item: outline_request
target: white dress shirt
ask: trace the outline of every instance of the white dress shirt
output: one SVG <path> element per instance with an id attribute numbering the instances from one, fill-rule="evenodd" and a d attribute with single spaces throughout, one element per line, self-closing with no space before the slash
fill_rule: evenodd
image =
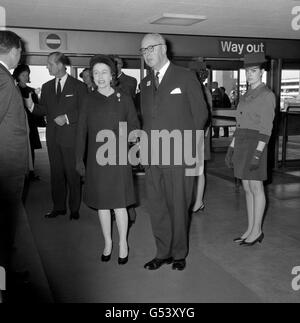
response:
<path id="1" fill-rule="evenodd" d="M 158 71 L 156 71 L 155 69 L 154 73 L 155 71 L 155 76 L 157 72 L 159 72 L 158 78 L 159 80 L 159 84 L 160 84 L 170 64 L 170 63 L 169 59 L 166 64 Z"/>

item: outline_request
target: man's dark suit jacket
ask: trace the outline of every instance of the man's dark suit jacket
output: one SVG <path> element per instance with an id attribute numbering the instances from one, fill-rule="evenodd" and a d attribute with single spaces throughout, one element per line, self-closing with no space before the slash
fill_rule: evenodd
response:
<path id="1" fill-rule="evenodd" d="M 59 100 L 57 101 L 55 85 L 55 79 L 48 82 L 43 85 L 41 93 L 40 104 L 35 104 L 33 113 L 39 115 L 46 115 L 47 122 L 46 135 L 47 144 L 52 143 L 56 143 L 64 147 L 71 147 L 75 146 L 77 122 L 79 116 L 79 112 L 82 105 L 82 101 L 86 93 L 86 87 L 82 82 L 69 75 L 68 76 Z M 54 121 L 55 117 L 66 114 L 70 124 L 65 124 L 62 126 L 57 125 Z"/>
<path id="2" fill-rule="evenodd" d="M 141 105 L 143 124 L 143 128 L 147 133 L 149 139 L 151 130 L 167 130 L 170 132 L 174 130 L 178 130 L 183 134 L 185 130 L 192 130 L 195 134 L 195 130 L 203 130 L 208 116 L 208 112 L 201 86 L 195 75 L 189 70 L 170 63 L 168 68 L 157 90 L 155 90 L 153 72 L 141 81 Z M 159 151 L 161 157 L 162 148 Z M 171 166 L 174 166 L 171 158 Z M 157 147 L 155 147 L 156 153 L 158 152 Z M 171 147 L 171 154 L 173 153 Z M 149 162 L 151 160 L 149 155 Z"/>
<path id="3" fill-rule="evenodd" d="M 23 105 L 23 100 L 20 92 L 13 78 L 7 69 L 0 63 L 0 177 L 24 175 L 28 170 L 28 162 L 29 158 L 28 151 L 28 138 L 25 113 Z"/>
<path id="4" fill-rule="evenodd" d="M 119 85 L 118 83 L 118 88 L 126 94 L 132 97 L 133 98 L 135 97 L 137 85 L 137 80 L 133 77 L 127 75 L 123 73 L 122 73 L 120 77 L 118 79 Z"/>

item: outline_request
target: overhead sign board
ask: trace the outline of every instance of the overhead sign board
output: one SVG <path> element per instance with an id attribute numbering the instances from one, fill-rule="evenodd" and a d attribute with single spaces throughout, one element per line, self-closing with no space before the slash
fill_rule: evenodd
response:
<path id="1" fill-rule="evenodd" d="M 246 54 L 262 52 L 266 52 L 266 47 L 265 42 L 261 41 L 253 41 L 229 39 L 221 39 L 223 40 L 219 40 L 219 54 L 223 56 L 224 57 L 242 57 Z"/>

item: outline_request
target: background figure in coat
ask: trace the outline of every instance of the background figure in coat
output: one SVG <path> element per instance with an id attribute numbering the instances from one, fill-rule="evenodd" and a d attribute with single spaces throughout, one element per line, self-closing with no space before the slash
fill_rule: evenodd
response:
<path id="1" fill-rule="evenodd" d="M 83 79 L 83 81 L 85 84 L 87 88 L 88 93 L 89 93 L 94 91 L 96 87 L 92 79 L 91 72 L 89 68 L 85 68 L 79 75 L 79 77 Z"/>
<path id="2" fill-rule="evenodd" d="M 194 61 L 190 63 L 189 68 L 196 73 L 198 79 L 201 85 L 208 112 L 209 117 L 207 121 L 205 129 L 204 148 L 204 160 L 209 160 L 211 155 L 210 151 L 211 143 L 211 126 L 212 104 L 212 97 L 211 93 L 208 88 L 203 84 L 207 78 L 209 73 L 206 66 L 206 63 L 201 61 Z M 205 175 L 203 171 L 197 178 L 197 182 L 196 197 L 195 202 L 193 208 L 193 212 L 203 211 L 205 207 L 203 200 L 205 187 Z"/>
<path id="3" fill-rule="evenodd" d="M 35 149 L 39 149 L 42 148 L 38 130 L 38 127 L 45 127 L 46 125 L 45 121 L 43 117 L 38 117 L 29 112 L 29 111 L 24 104 L 24 108 L 26 112 L 28 121 L 29 129 L 29 135 L 31 152 L 33 167 L 34 169 L 35 155 Z M 34 103 L 38 103 L 38 98 L 36 94 L 34 89 L 26 85 L 30 82 L 30 70 L 29 66 L 24 64 L 19 64 L 13 72 L 13 76 L 15 79 L 21 92 L 23 98 L 29 98 L 29 93 L 31 93 Z M 39 180 L 39 176 L 35 175 L 34 170 L 29 171 L 29 180 Z"/>
<path id="4" fill-rule="evenodd" d="M 105 244 L 101 259 L 106 262 L 110 260 L 112 248 L 111 223 L 111 210 L 114 210 L 116 220 L 119 234 L 119 255 L 118 264 L 125 264 L 128 260 L 127 230 L 128 228 L 128 216 L 126 207 L 135 204 L 135 196 L 131 166 L 128 162 L 124 165 L 119 163 L 119 156 L 122 154 L 118 150 L 120 144 L 127 153 L 128 143 L 126 138 L 125 142 L 121 142 L 121 137 L 128 138 L 124 128 L 119 128 L 119 122 L 127 123 L 128 133 L 133 130 L 139 127 L 138 120 L 134 105 L 131 97 L 114 89 L 116 73 L 114 62 L 107 56 L 101 55 L 97 55 L 91 59 L 90 64 L 94 81 L 98 89 L 86 97 L 80 116 L 77 138 L 77 170 L 81 176 L 85 176 L 85 185 L 83 199 L 88 206 L 97 209 L 103 233 Z M 104 149 L 107 145 L 106 139 L 96 139 L 101 137 L 101 130 L 104 137 L 111 135 L 115 138 L 115 146 L 110 146 Z M 83 160 L 87 147 L 87 158 L 86 171 Z M 112 160 L 108 160 L 109 157 L 105 157 L 107 151 Z M 88 138 L 88 143 L 86 148 L 86 138 Z"/>
<path id="5" fill-rule="evenodd" d="M 179 131 L 182 139 L 184 136 L 184 130 L 190 130 L 195 134 L 196 130 L 203 130 L 207 120 L 208 112 L 200 84 L 194 73 L 186 69 L 172 64 L 168 59 L 165 39 L 160 34 L 147 34 L 143 39 L 141 45 L 141 52 L 147 65 L 151 68 L 152 72 L 141 82 L 141 105 L 144 130 L 147 134 L 150 143 L 155 132 L 164 130 L 170 132 L 174 130 Z M 161 156 L 161 144 L 155 145 L 151 150 L 150 166 L 146 168 L 146 188 L 153 233 L 155 238 L 157 251 L 156 257 L 144 265 L 146 269 L 153 270 L 158 269 L 161 265 L 173 263 L 172 268 L 176 270 L 183 270 L 186 265 L 185 259 L 188 253 L 188 236 L 189 210 L 191 205 L 194 182 L 194 176 L 186 176 L 186 166 L 182 158 L 181 166 L 174 162 L 174 151 L 183 146 L 177 142 L 171 149 L 169 166 L 161 162 L 157 163 L 153 162 L 155 158 Z M 182 149 L 185 150 L 185 144 Z"/>
<path id="6" fill-rule="evenodd" d="M 248 227 L 245 233 L 233 240 L 245 246 L 251 246 L 258 242 L 262 242 L 264 235 L 262 231 L 262 221 L 265 209 L 266 202 L 263 181 L 267 179 L 267 145 L 272 132 L 273 122 L 275 111 L 275 96 L 272 91 L 268 89 L 262 81 L 266 60 L 263 53 L 256 53 L 254 54 L 245 55 L 244 62 L 244 66 L 246 70 L 246 78 L 250 87 L 246 93 L 240 99 L 237 109 L 237 127 L 232 141 L 228 149 L 225 161 L 228 167 L 234 167 L 234 176 L 242 180 L 246 196 L 247 211 L 248 217 Z"/>
<path id="7" fill-rule="evenodd" d="M 123 60 L 118 56 L 112 56 L 116 65 L 117 71 L 117 84 L 118 90 L 119 90 L 126 94 L 130 96 L 134 99 L 136 94 L 137 85 L 137 81 L 135 78 L 125 74 L 122 70 L 124 63 L 123 65 Z"/>
<path id="8" fill-rule="evenodd" d="M 50 74 L 56 77 L 42 86 L 40 104 L 33 104 L 31 96 L 30 99 L 26 99 L 28 105 L 34 114 L 47 117 L 46 137 L 51 173 L 51 185 L 53 205 L 53 210 L 46 214 L 46 217 L 53 218 L 66 213 L 67 186 L 69 190 L 69 197 L 70 219 L 78 219 L 81 200 L 81 190 L 80 177 L 76 170 L 75 148 L 77 124 L 80 109 L 82 105 L 82 101 L 86 93 L 86 88 L 84 84 L 66 73 L 66 66 L 69 62 L 66 56 L 62 53 L 56 52 L 49 54 L 47 66 Z"/>
<path id="9" fill-rule="evenodd" d="M 22 201 L 22 195 L 25 176 L 28 172 L 29 168 L 29 152 L 27 124 L 21 93 L 16 85 L 14 80 L 9 71 L 17 66 L 20 58 L 22 47 L 21 42 L 21 38 L 13 32 L 0 30 L 0 265 L 7 270 L 13 249 L 17 221 L 21 215 L 25 213 Z"/>

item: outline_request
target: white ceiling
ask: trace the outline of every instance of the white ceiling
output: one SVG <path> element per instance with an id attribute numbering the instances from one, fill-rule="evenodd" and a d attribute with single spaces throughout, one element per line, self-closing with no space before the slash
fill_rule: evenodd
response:
<path id="1" fill-rule="evenodd" d="M 292 9 L 300 4 L 300 0 L 0 0 L 0 5 L 6 9 L 6 24 L 10 27 L 25 27 L 89 30 L 140 32 L 158 32 L 172 34 L 179 34 L 225 36 L 258 37 L 292 39 L 300 39 L 300 31 L 293 30 L 291 23 L 296 16 L 292 14 Z M 208 19 L 192 26 L 185 27 L 154 25 L 149 23 L 164 13 L 203 15 Z M 300 25 L 300 15 L 298 20 Z"/>

